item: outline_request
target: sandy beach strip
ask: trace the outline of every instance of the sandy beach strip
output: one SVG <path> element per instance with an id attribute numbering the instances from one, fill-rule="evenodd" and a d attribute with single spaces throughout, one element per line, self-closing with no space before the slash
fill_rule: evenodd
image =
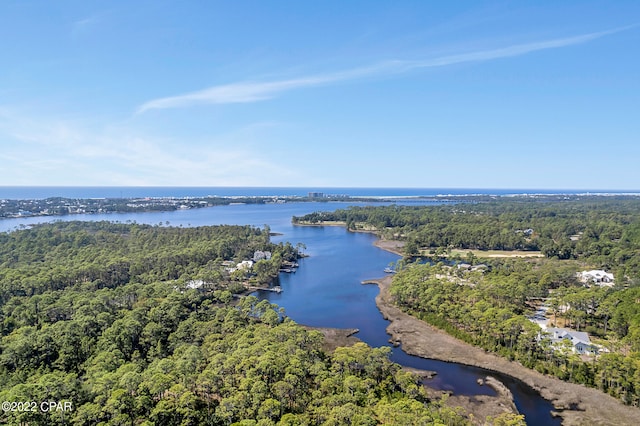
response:
<path id="1" fill-rule="evenodd" d="M 378 239 L 374 242 L 374 246 L 390 252 L 395 254 L 399 256 L 403 256 L 403 250 L 405 245 L 404 241 L 382 239 Z"/>

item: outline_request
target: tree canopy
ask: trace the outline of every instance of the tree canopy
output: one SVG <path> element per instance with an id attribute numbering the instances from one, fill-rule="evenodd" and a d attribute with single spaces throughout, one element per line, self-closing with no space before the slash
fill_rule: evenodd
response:
<path id="1" fill-rule="evenodd" d="M 456 249 L 540 251 L 549 258 L 568 259 L 578 259 L 595 267 L 613 270 L 620 279 L 635 281 L 640 277 L 640 197 L 621 196 L 537 196 L 527 197 L 500 198 L 478 202 L 449 203 L 421 206 L 408 206 L 398 205 L 367 207 L 356 206 L 331 212 L 316 212 L 300 217 L 294 217 L 294 223 L 320 223 L 324 221 L 342 221 L 351 229 L 375 229 L 382 236 L 389 239 L 399 239 L 406 242 L 405 249 L 408 256 L 433 254 L 439 249 Z"/>
<path id="2" fill-rule="evenodd" d="M 237 425 L 446 424 L 468 424 L 463 414 L 427 397 L 416 376 L 389 361 L 389 348 L 371 348 L 363 343 L 326 353 L 322 350 L 322 334 L 299 327 L 279 307 L 253 296 L 232 296 L 223 262 L 243 260 L 256 250 L 272 250 L 273 258 L 285 259 L 298 253 L 291 245 L 272 245 L 266 231 L 249 227 L 224 227 L 178 228 L 129 224 L 68 222 L 51 224 L 0 235 L 0 310 L 0 400 L 17 402 L 54 401 L 72 404 L 72 410 L 56 409 L 45 411 L 38 406 L 0 412 L 2 424 L 147 425 Z M 190 288 L 186 283 L 199 278 L 214 284 L 205 288 Z"/>
<path id="3" fill-rule="evenodd" d="M 404 310 L 468 342 L 498 353 L 544 373 L 598 388 L 619 398 L 628 404 L 640 405 L 640 247 L 640 197 L 629 196 L 541 196 L 505 197 L 418 206 L 400 206 L 352 207 L 332 212 L 318 212 L 294 219 L 295 223 L 343 222 L 351 230 L 374 230 L 384 238 L 405 241 L 405 259 L 399 263 L 391 289 L 397 303 Z M 547 339 L 541 338 L 541 329 L 527 318 L 544 302 L 548 304 L 552 324 L 588 332 L 602 349 L 598 355 L 586 360 L 573 353 L 552 348 Z M 578 271 L 600 268 L 614 273 L 615 285 L 606 287 L 580 282 Z M 542 251 L 544 258 L 483 258 L 484 250 Z M 466 257 L 452 255 L 452 249 L 476 249 Z M 420 264 L 419 258 L 429 258 L 428 264 Z"/>

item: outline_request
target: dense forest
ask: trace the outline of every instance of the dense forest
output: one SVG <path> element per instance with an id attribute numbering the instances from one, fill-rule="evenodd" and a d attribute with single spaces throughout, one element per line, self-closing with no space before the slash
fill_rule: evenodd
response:
<path id="1" fill-rule="evenodd" d="M 631 405 L 640 405 L 640 304 L 640 287 L 621 289 L 590 288 L 569 284 L 571 278 L 547 262 L 534 263 L 520 259 L 490 261 L 491 271 L 464 271 L 441 264 L 414 264 L 399 271 L 393 279 L 391 290 L 399 306 L 416 316 L 467 342 L 500 354 L 545 374 L 552 374 L 561 379 L 597 388 L 614 396 Z M 574 353 L 568 348 L 551 347 L 549 339 L 540 339 L 541 328 L 526 318 L 534 312 L 530 301 L 550 295 L 552 321 L 579 331 L 589 331 L 593 341 L 602 347 L 599 355 L 586 358 Z"/>
<path id="2" fill-rule="evenodd" d="M 256 204 L 262 204 L 276 201 L 272 198 L 260 197 L 210 197 L 176 197 L 108 198 L 72 198 L 54 197 L 42 199 L 0 199 L 0 218 L 39 216 L 60 216 L 74 214 L 113 213 L 163 211 L 172 211 L 182 209 L 190 209 L 226 205 L 233 203 Z"/>
<path id="3" fill-rule="evenodd" d="M 546 197 L 541 196 L 533 198 L 522 197 L 500 198 L 492 201 L 424 206 L 407 206 L 395 205 L 376 207 L 353 207 L 332 212 L 317 212 L 293 219 L 294 223 L 320 223 L 326 221 L 343 221 L 350 230 L 375 229 L 383 238 L 404 240 L 406 256 L 423 256 L 455 249 L 540 251 L 548 258 L 567 259 L 577 259 L 596 267 L 614 271 L 616 277 L 626 280 L 636 280 L 640 274 L 640 197 L 622 196 L 586 196 Z"/>
<path id="4" fill-rule="evenodd" d="M 40 199 L 0 199 L 0 219 L 7 218 L 41 216 L 61 216 L 75 214 L 94 214 L 161 211 L 170 211 L 201 208 L 234 204 L 257 204 L 299 202 L 319 202 L 342 201 L 346 199 L 361 201 L 379 201 L 376 199 L 372 199 L 342 195 L 321 194 L 321 196 L 310 196 L 240 196 L 227 197 L 215 196 L 193 197 L 149 197 L 127 198 L 123 197 L 115 198 L 71 198 L 55 197 Z"/>
<path id="5" fill-rule="evenodd" d="M 0 419 L 3 424 L 146 425 L 283 425 L 468 424 L 464 416 L 441 401 L 429 401 L 416 377 L 390 362 L 388 348 L 373 349 L 361 343 L 327 353 L 322 350 L 322 334 L 297 326 L 279 307 L 251 296 L 232 295 L 239 282 L 259 279 L 257 272 L 238 277 L 225 270 L 224 264 L 250 258 L 255 250 L 271 250 L 274 264 L 297 254 L 291 244 L 270 244 L 268 229 L 234 226 L 183 228 L 102 222 L 59 222 L 0 235 L 0 400 L 16 403 L 3 408 Z M 61 405 L 43 410 L 40 402 L 57 401 Z M 262 268 L 265 280 L 277 268 L 267 265 Z M 198 279 L 208 285 L 192 289 L 188 284 Z"/>
<path id="6" fill-rule="evenodd" d="M 374 230 L 385 238 L 405 241 L 405 259 L 398 263 L 391 290 L 398 305 L 407 311 L 463 340 L 500 354 L 546 374 L 600 389 L 632 405 L 640 405 L 640 229 L 640 197 L 605 196 L 573 197 L 506 198 L 470 203 L 418 206 L 353 207 L 328 213 L 321 212 L 294 219 L 297 223 L 343 222 L 350 230 Z M 552 346 L 537 324 L 529 320 L 543 303 L 548 307 L 546 319 L 550 325 L 588 333 L 598 352 L 595 356 L 580 356 L 571 350 Z M 592 269 L 602 269 L 614 273 L 615 283 L 604 286 L 582 281 L 577 273 Z M 539 250 L 544 257 L 483 257 L 483 250 L 519 251 L 522 255 Z M 466 256 L 454 255 L 454 249 L 475 250 Z"/>

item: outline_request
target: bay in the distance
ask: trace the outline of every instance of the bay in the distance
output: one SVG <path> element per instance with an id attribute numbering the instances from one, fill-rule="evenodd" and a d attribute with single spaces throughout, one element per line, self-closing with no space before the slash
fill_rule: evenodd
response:
<path id="1" fill-rule="evenodd" d="M 374 236 L 370 234 L 352 233 L 341 227 L 298 227 L 292 225 L 291 218 L 316 211 L 331 211 L 351 205 L 381 205 L 381 202 L 360 202 L 346 199 L 345 201 L 272 203 L 266 204 L 236 204 L 194 209 L 154 212 L 84 214 L 6 219 L 0 221 L 0 231 L 9 231 L 33 224 L 61 220 L 77 220 L 131 222 L 165 226 L 193 226 L 227 224 L 262 226 L 268 225 L 273 232 L 281 234 L 273 237 L 274 242 L 286 241 L 304 244 L 310 257 L 301 261 L 301 267 L 296 274 L 282 276 L 280 284 L 285 291 L 281 294 L 268 293 L 259 295 L 284 307 L 289 315 L 298 322 L 309 325 L 359 329 L 357 336 L 372 346 L 389 345 L 386 330 L 388 323 L 379 312 L 374 300 L 378 290 L 373 286 L 362 286 L 361 281 L 383 275 L 383 268 L 399 257 L 373 247 Z M 466 395 L 491 394 L 492 390 L 476 383 L 489 372 L 472 367 L 423 359 L 407 355 L 399 348 L 394 348 L 392 360 L 411 367 L 438 371 L 438 375 L 430 384 L 435 387 Z M 551 405 L 530 388 L 522 387 L 521 383 L 502 378 L 513 393 L 516 405 L 532 424 L 553 424 L 555 420 L 550 415 Z M 417 196 L 417 190 L 389 192 L 388 187 L 372 193 L 384 196 Z M 165 188 L 154 196 L 198 196 L 192 192 L 188 195 L 179 193 L 171 188 Z M 99 191 L 91 193 L 89 188 L 82 188 L 86 193 L 75 193 L 79 198 L 96 198 L 102 195 Z M 276 193 L 273 188 L 262 188 L 257 196 Z M 302 195 L 306 195 L 305 191 L 325 192 L 317 188 L 297 188 Z M 345 193 L 343 187 L 336 192 L 326 189 L 327 193 Z M 35 192 L 25 194 L 31 199 L 37 198 Z M 229 196 L 248 196 L 238 191 Z"/>
<path id="2" fill-rule="evenodd" d="M 312 192 L 330 195 L 343 195 L 351 197 L 429 197 L 444 196 L 489 195 L 503 196 L 529 194 L 637 194 L 639 191 L 565 189 L 512 189 L 446 188 L 373 188 L 343 187 L 211 187 L 200 186 L 195 187 L 161 186 L 0 186 L 0 199 L 42 199 L 55 197 L 83 199 L 99 198 L 188 197 L 268 197 L 272 196 L 293 197 L 303 197 Z"/>

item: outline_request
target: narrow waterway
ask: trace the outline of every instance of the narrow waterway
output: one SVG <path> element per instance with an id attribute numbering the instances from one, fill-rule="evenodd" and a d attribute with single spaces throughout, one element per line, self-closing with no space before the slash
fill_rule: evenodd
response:
<path id="1" fill-rule="evenodd" d="M 375 298 L 379 291 L 376 285 L 361 285 L 362 281 L 383 276 L 383 270 L 389 263 L 397 261 L 399 257 L 374 246 L 375 236 L 364 233 L 351 233 L 340 227 L 291 227 L 285 235 L 278 236 L 276 241 L 281 240 L 305 243 L 309 257 L 300 261 L 300 267 L 295 274 L 281 274 L 280 283 L 284 291 L 280 293 L 260 292 L 259 296 L 283 307 L 291 318 L 302 324 L 321 327 L 356 328 L 361 330 L 355 335 L 372 347 L 389 346 L 389 336 L 385 331 L 390 322 L 383 318 L 375 303 Z M 487 386 L 480 386 L 476 380 L 491 375 L 503 381 L 513 394 L 516 406 L 530 425 L 560 425 L 560 420 L 551 416 L 552 404 L 540 397 L 538 393 L 520 381 L 504 375 L 476 367 L 421 358 L 407 354 L 400 347 L 392 348 L 392 360 L 402 365 L 420 369 L 437 371 L 437 375 L 428 382 L 429 386 L 441 390 L 448 390 L 460 395 L 495 395 L 495 391 Z"/>
<path id="2" fill-rule="evenodd" d="M 375 303 L 379 288 L 374 285 L 361 285 L 362 281 L 381 277 L 385 267 L 399 258 L 372 245 L 376 237 L 370 234 L 352 233 L 341 227 L 300 227 L 291 225 L 291 217 L 321 210 L 329 211 L 345 207 L 354 203 L 289 203 L 260 205 L 237 205 L 169 212 L 83 215 L 0 220 L 0 231 L 9 231 L 33 224 L 56 220 L 101 220 L 182 226 L 233 224 L 261 226 L 269 225 L 272 231 L 280 234 L 271 238 L 275 242 L 287 241 L 306 245 L 308 257 L 300 260 L 300 266 L 295 274 L 281 274 L 280 284 L 284 290 L 281 294 L 260 291 L 259 296 L 284 307 L 288 315 L 298 323 L 317 327 L 356 328 L 360 330 L 356 336 L 373 347 L 390 346 L 386 329 L 389 322 L 383 318 Z M 465 395 L 495 395 L 493 388 L 477 385 L 477 379 L 491 375 L 503 381 L 513 393 L 516 406 L 531 425 L 560 425 L 560 420 L 549 415 L 553 406 L 532 389 L 518 380 L 480 368 L 422 358 L 406 354 L 399 348 L 392 348 L 392 360 L 402 365 L 437 372 L 436 377 L 428 382 L 434 388 Z"/>

